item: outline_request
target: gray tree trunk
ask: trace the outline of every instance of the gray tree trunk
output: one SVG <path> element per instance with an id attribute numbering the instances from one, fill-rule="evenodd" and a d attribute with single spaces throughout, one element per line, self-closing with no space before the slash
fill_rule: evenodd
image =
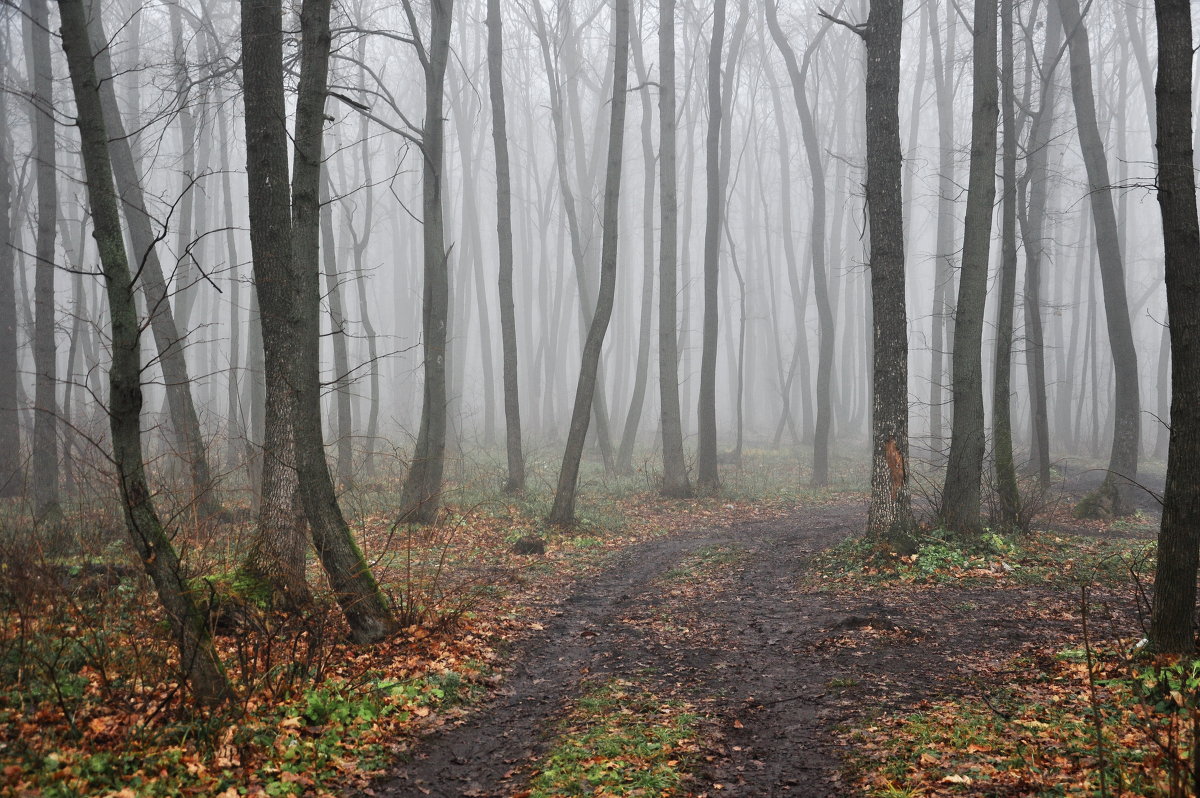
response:
<path id="1" fill-rule="evenodd" d="M 1107 162 L 1097 122 L 1091 72 L 1091 60 L 1087 29 L 1080 15 L 1078 0 L 1058 0 L 1068 39 L 1072 93 L 1082 154 L 1088 178 L 1090 206 L 1092 210 L 1108 335 L 1114 367 L 1115 386 L 1113 438 L 1107 477 L 1093 496 L 1084 499 L 1086 514 L 1123 515 L 1133 511 L 1130 495 L 1137 477 L 1140 434 L 1140 396 L 1137 361 L 1126 294 L 1124 267 Z"/>
<path id="2" fill-rule="evenodd" d="M 586 337 L 567 442 L 554 501 L 548 520 L 553 524 L 573 524 L 579 467 L 588 428 L 602 347 L 612 312 L 616 286 L 619 204 L 627 96 L 629 49 L 629 0 L 615 0 L 614 17 L 615 53 L 603 214 L 600 282 L 595 311 Z"/>
<path id="3" fill-rule="evenodd" d="M 105 277 L 111 324 L 112 362 L 109 373 L 109 415 L 114 455 L 129 534 L 147 572 L 153 581 L 179 646 L 181 668 L 198 701 L 208 706 L 223 703 L 232 693 L 214 649 L 207 624 L 183 578 L 178 557 L 152 503 L 144 469 L 139 424 L 142 405 L 140 349 L 140 326 L 134 302 L 134 288 L 121 230 L 116 189 L 113 183 L 106 128 L 82 0 L 60 0 L 62 35 L 75 96 L 84 164 L 95 233 Z"/>
<path id="4" fill-rule="evenodd" d="M 948 528 L 969 532 L 980 532 L 981 482 L 985 448 L 985 426 L 982 380 L 982 343 L 996 178 L 998 95 L 997 82 L 996 0 L 977 0 L 974 9 L 973 32 L 973 98 L 971 151 L 968 191 L 952 355 L 953 415 L 950 450 L 942 498 L 942 520 Z"/>
<path id="5" fill-rule="evenodd" d="M 513 271 L 514 267 L 511 186 L 503 73 L 503 31 L 500 0 L 488 0 L 487 7 L 489 90 L 492 109 L 492 127 L 496 166 L 497 194 L 497 229 L 499 249 L 499 276 L 498 281 L 503 359 L 502 364 L 506 437 L 507 475 L 504 487 L 506 492 L 521 492 L 525 485 L 525 469 L 520 418 L 518 352 L 515 306 L 513 294 Z"/>
<path id="6" fill-rule="evenodd" d="M 0 497 L 11 497 L 19 495 L 22 487 L 21 470 L 20 421 L 17 391 L 18 358 L 15 272 L 16 262 L 11 218 L 13 193 L 12 177 L 15 165 L 8 147 L 7 136 L 0 136 L 0 374 L 13 375 L 0 381 Z M 0 130 L 8 130 L 7 104 L 8 93 L 0 93 Z M 7 23 L 0 38 L 0 44 L 6 53 L 10 44 Z M 0 59 L 0 84 L 5 84 L 8 58 Z"/>
<path id="7" fill-rule="evenodd" d="M 678 316 L 677 309 L 678 227 L 675 50 L 675 0 L 659 0 L 659 32 L 660 190 L 659 313 L 659 386 L 663 452 L 663 494 L 672 497 L 689 497 L 692 492 L 685 461 L 680 411 Z"/>
<path id="8" fill-rule="evenodd" d="M 320 212 L 320 235 L 322 260 L 331 325 L 331 339 L 333 355 L 333 386 L 335 414 L 334 432 L 336 457 L 335 471 L 338 484 L 344 489 L 353 487 L 353 426 L 350 389 L 350 374 L 347 325 L 345 316 L 341 279 L 338 272 L 331 199 L 331 188 L 327 170 L 323 168 L 322 173 Z"/>

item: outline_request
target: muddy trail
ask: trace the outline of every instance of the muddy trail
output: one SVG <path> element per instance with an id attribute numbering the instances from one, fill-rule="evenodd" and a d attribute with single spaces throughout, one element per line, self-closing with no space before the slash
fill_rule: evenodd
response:
<path id="1" fill-rule="evenodd" d="M 815 589 L 803 581 L 813 555 L 858 533 L 865 523 L 865 506 L 845 504 L 804 508 L 783 519 L 692 530 L 627 548 L 543 617 L 531 619 L 533 631 L 509 652 L 513 664 L 499 693 L 455 726 L 441 730 L 419 741 L 391 775 L 375 785 L 374 794 L 392 796 L 508 796 L 526 789 L 533 764 L 552 742 L 557 724 L 572 702 L 598 680 L 625 678 L 649 683 L 657 694 L 682 697 L 704 718 L 704 755 L 698 758 L 687 790 L 694 795 L 817 796 L 851 794 L 841 783 L 843 755 L 850 743 L 840 726 L 864 713 L 898 710 L 947 695 L 986 695 L 1011 657 L 1027 645 L 1077 628 L 1070 595 L 1051 587 L 907 589 L 844 591 Z"/>

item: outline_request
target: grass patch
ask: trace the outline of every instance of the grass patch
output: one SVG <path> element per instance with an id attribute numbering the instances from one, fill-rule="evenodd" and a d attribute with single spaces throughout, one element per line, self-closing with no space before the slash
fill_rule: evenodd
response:
<path id="1" fill-rule="evenodd" d="M 849 772 L 866 794 L 871 796 L 1008 794 L 1054 796 L 1102 794 L 1150 796 L 1182 795 L 1189 774 L 1197 709 L 1200 662 L 1132 661 L 1118 651 L 1093 652 L 1090 665 L 1085 650 L 1073 649 L 1056 653 L 1042 652 L 1015 660 L 1010 671 L 1018 675 L 1011 684 L 987 692 L 987 699 L 967 697 L 932 704 L 919 712 L 865 722 L 850 733 L 856 747 Z"/>
<path id="2" fill-rule="evenodd" d="M 615 680 L 592 688 L 577 703 L 562 725 L 552 748 L 539 763 L 530 787 L 530 798 L 551 798 L 555 796 L 668 796 L 678 794 L 688 761 L 696 750 L 692 741 L 697 720 L 680 701 L 659 699 L 639 685 L 624 680 Z"/>

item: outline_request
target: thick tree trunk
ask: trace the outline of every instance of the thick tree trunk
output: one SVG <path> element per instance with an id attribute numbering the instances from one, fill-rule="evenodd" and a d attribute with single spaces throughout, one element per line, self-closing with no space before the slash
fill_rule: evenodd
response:
<path id="1" fill-rule="evenodd" d="M 503 383 L 506 430 L 507 475 L 504 485 L 505 492 L 521 492 L 525 485 L 525 467 L 522 443 L 518 377 L 519 373 L 515 306 L 513 294 L 513 272 L 514 268 L 511 183 L 507 134 L 507 119 L 504 92 L 503 67 L 503 39 L 500 0 L 488 0 L 486 21 L 488 32 L 487 47 L 493 140 L 496 164 L 497 198 L 497 228 L 499 248 L 499 276 L 498 281 L 503 359 Z"/>
<path id="2" fill-rule="evenodd" d="M 420 426 L 410 469 L 401 493 L 401 517 L 408 521 L 428 524 L 436 519 L 440 504 L 445 457 L 447 422 L 447 376 L 446 363 L 449 304 L 448 254 L 445 244 L 442 194 L 444 157 L 444 89 L 454 0 L 431 0 L 431 32 L 425 72 L 425 116 L 422 133 L 423 235 L 423 269 L 422 336 L 424 352 L 424 386 Z"/>
<path id="3" fill-rule="evenodd" d="M 358 643 L 378 642 L 396 627 L 386 601 L 341 512 L 324 449 L 320 396 L 320 195 L 323 134 L 331 37 L 329 20 L 332 0 L 305 0 L 300 13 L 301 36 L 300 71 L 296 109 L 291 192 L 291 269 L 296 284 L 293 334 L 297 357 L 291 377 L 297 411 L 295 441 L 300 493 L 316 551 L 349 625 L 351 638 Z"/>
<path id="4" fill-rule="evenodd" d="M 134 288 L 122 235 L 108 149 L 108 140 L 82 0 L 60 0 L 62 37 L 75 94 L 84 163 L 94 227 L 105 278 L 111 323 L 112 362 L 109 374 L 109 415 L 114 457 L 120 483 L 128 532 L 154 584 L 179 645 L 181 668 L 200 704 L 219 705 L 231 696 L 231 690 L 217 658 L 205 620 L 184 581 L 176 553 L 153 505 L 143 465 L 139 423 L 142 404 L 139 323 L 134 302 Z"/>
<path id="5" fill-rule="evenodd" d="M 305 559 L 307 548 L 305 519 L 300 503 L 296 454 L 297 396 L 292 387 L 296 361 L 301 357 L 293 329 L 298 303 L 291 254 L 291 227 L 283 78 L 282 8 L 279 0 L 243 0 L 242 7 L 243 73 L 257 77 L 244 83 L 249 221 L 254 280 L 262 345 L 264 388 L 261 488 L 257 531 L 244 567 L 248 574 L 266 582 L 285 603 L 296 608 L 311 600 L 305 577 Z M 249 345 L 253 356 L 255 341 Z"/>
<path id="6" fill-rule="evenodd" d="M 871 298 L 873 335 L 872 406 L 873 451 L 872 484 L 867 533 L 901 553 L 912 549 L 915 526 L 911 510 L 909 487 L 907 362 L 908 356 L 902 192 L 902 160 L 899 131 L 899 95 L 903 0 L 872 0 L 865 35 L 867 50 L 866 87 L 866 158 L 868 165 L 866 196 L 869 215 Z"/>
<path id="7" fill-rule="evenodd" d="M 1090 203 L 1094 222 L 1108 335 L 1114 367 L 1115 384 L 1113 437 L 1108 476 L 1094 495 L 1084 500 L 1093 513 L 1123 515 L 1133 511 L 1130 495 L 1137 477 L 1140 434 L 1140 392 L 1138 382 L 1137 355 L 1133 339 L 1125 284 L 1124 267 L 1106 157 L 1097 122 L 1091 71 L 1091 61 L 1087 28 L 1081 17 L 1078 0 L 1058 0 L 1068 39 L 1072 93 L 1082 154 L 1088 177 Z"/>
<path id="8" fill-rule="evenodd" d="M 54 522 L 60 519 L 58 434 L 56 330 L 54 292 L 56 224 L 58 211 L 57 170 L 52 67 L 51 63 L 48 0 L 27 0 L 29 37 L 27 55 L 32 87 L 31 99 L 37 192 L 37 217 L 33 305 L 35 313 L 32 343 L 35 378 L 34 416 L 31 481 L 33 508 L 36 518 Z"/>
<path id="9" fill-rule="evenodd" d="M 719 488 L 716 417 L 716 370 L 718 339 L 718 315 L 721 223 L 724 200 L 724 189 L 719 168 L 722 109 L 721 76 L 721 58 L 725 32 L 726 0 L 715 0 L 713 22 L 709 51 L 707 93 L 709 111 L 706 144 L 706 223 L 704 243 L 704 305 L 699 397 L 697 406 L 698 426 L 697 485 L 701 493 L 714 494 Z"/>
<path id="10" fill-rule="evenodd" d="M 1014 40 L 1013 33 L 1013 0 L 1000 0 L 1001 11 L 1002 61 L 1002 114 L 1004 133 L 1002 153 L 1002 182 L 1003 186 L 999 302 L 995 342 L 993 392 L 993 446 L 999 520 L 1003 529 L 1014 529 L 1019 522 L 1020 502 L 1016 477 L 1011 416 L 1011 373 L 1017 267 L 1016 173 L 1017 147 Z"/>
<path id="11" fill-rule="evenodd" d="M 619 204 L 627 96 L 629 49 L 629 0 L 615 0 L 614 17 L 615 51 L 609 137 L 603 212 L 603 229 L 600 282 L 595 311 L 586 337 L 567 442 L 554 501 L 549 517 L 551 524 L 573 524 L 579 466 L 587 433 L 602 347 L 612 312 L 616 286 Z"/>
<path id="12" fill-rule="evenodd" d="M 997 84 L 996 0 L 977 0 L 974 9 L 973 34 L 973 102 L 970 169 L 958 297 L 956 306 L 952 361 L 953 418 L 951 428 L 951 445 L 942 498 L 942 521 L 952 530 L 980 532 L 981 481 L 985 449 L 985 426 L 982 379 L 982 343 L 996 178 L 998 95 Z"/>
<path id="13" fill-rule="evenodd" d="M 1158 193 L 1164 232 L 1167 294 L 1173 360 L 1171 419 L 1168 469 L 1158 547 L 1150 637 L 1154 650 L 1191 655 L 1195 649 L 1194 625 L 1198 549 L 1200 545 L 1200 408 L 1195 399 L 1200 386 L 1200 273 L 1195 256 L 1200 249 L 1192 139 L 1192 36 L 1191 7 L 1188 0 L 1155 0 L 1159 61 L 1156 95 L 1158 170 Z"/>
<path id="14" fill-rule="evenodd" d="M 659 94 L 660 136 L 659 171 L 660 183 L 659 314 L 659 384 L 663 453 L 663 495 L 686 498 L 692 491 L 686 468 L 680 412 L 678 316 L 677 312 L 678 226 L 675 60 L 675 0 L 660 0 L 659 52 L 660 88 Z"/>

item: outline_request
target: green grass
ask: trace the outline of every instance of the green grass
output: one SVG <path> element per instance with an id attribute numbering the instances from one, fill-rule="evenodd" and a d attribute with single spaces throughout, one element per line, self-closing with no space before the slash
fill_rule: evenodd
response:
<path id="1" fill-rule="evenodd" d="M 738 547 L 725 544 L 713 544 L 699 549 L 689 554 L 675 567 L 667 571 L 661 578 L 665 581 L 691 581 L 708 577 L 725 570 L 740 561 L 746 556 L 746 552 Z"/>
<path id="2" fill-rule="evenodd" d="M 594 687 L 581 698 L 563 724 L 550 750 L 539 763 L 539 769 L 530 786 L 532 798 L 551 798 L 555 796 L 668 796 L 677 793 L 683 778 L 683 768 L 690 754 L 684 749 L 695 732 L 696 718 L 677 701 L 659 699 L 634 683 L 617 680 Z"/>

